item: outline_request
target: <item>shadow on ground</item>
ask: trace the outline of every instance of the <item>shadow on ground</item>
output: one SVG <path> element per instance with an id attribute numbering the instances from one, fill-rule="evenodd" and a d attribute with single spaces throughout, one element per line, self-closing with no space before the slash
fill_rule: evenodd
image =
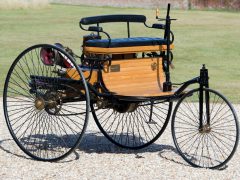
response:
<path id="1" fill-rule="evenodd" d="M 99 154 L 104 153 L 125 154 L 131 154 L 135 155 L 135 158 L 145 158 L 143 153 L 151 153 L 158 152 L 159 157 L 163 159 L 171 161 L 175 163 L 184 165 L 189 166 L 185 163 L 182 163 L 182 161 L 179 161 L 179 156 L 177 152 L 176 148 L 170 145 L 158 144 L 154 143 L 145 148 L 144 148 L 137 150 L 132 150 L 121 148 L 117 146 L 112 143 L 104 136 L 100 133 L 86 133 L 80 145 L 73 153 L 75 157 L 70 160 L 68 159 L 60 161 L 60 163 L 64 163 L 80 159 L 80 155 L 79 154 L 81 150 L 85 153 L 97 153 Z M 27 156 L 19 154 L 21 153 L 15 153 L 19 151 L 11 147 L 17 147 L 15 143 L 12 139 L 3 139 L 5 140 L 0 140 L 0 149 L 8 153 L 21 158 L 28 159 L 32 159 L 26 155 Z M 59 144 L 59 146 L 64 147 L 71 147 L 72 143 L 70 139 L 71 139 L 71 136 L 66 139 L 65 139 L 68 144 L 62 145 L 64 144 Z M 25 137 L 23 141 L 26 139 Z M 31 145 L 31 142 L 27 142 L 30 143 Z"/>

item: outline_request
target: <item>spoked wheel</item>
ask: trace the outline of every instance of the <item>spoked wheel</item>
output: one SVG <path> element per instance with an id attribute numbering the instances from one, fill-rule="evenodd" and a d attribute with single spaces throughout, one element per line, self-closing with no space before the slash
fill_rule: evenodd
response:
<path id="1" fill-rule="evenodd" d="M 203 89 L 203 96 L 200 95 L 200 90 L 196 89 L 189 92 L 182 97 L 177 104 L 173 114 L 172 125 L 172 136 L 177 149 L 181 156 L 190 164 L 195 167 L 214 168 L 219 168 L 225 165 L 231 158 L 236 150 L 238 144 L 239 132 L 237 117 L 233 107 L 225 97 L 216 91 L 209 89 Z M 200 124 L 201 110 L 199 100 L 202 99 L 199 97 L 203 97 L 202 125 Z"/>
<path id="2" fill-rule="evenodd" d="M 97 125 L 103 134 L 113 143 L 119 146 L 124 148 L 135 149 L 139 149 L 147 146 L 154 142 L 158 137 L 162 134 L 166 127 L 170 117 L 172 108 L 172 103 L 167 102 L 157 103 L 152 102 L 132 103 L 128 103 L 124 102 L 126 103 L 121 103 L 111 108 L 97 109 L 96 104 L 91 104 L 92 113 Z"/>
<path id="3" fill-rule="evenodd" d="M 7 124 L 11 134 L 14 140 L 23 151 L 34 159 L 45 161 L 54 161 L 62 159 L 75 149 L 79 144 L 87 125 L 89 110 L 89 95 L 87 86 L 81 70 L 76 64 L 73 58 L 63 50 L 51 45 L 37 45 L 27 49 L 19 55 L 12 65 L 9 71 L 5 82 L 3 102 L 4 104 L 4 112 Z"/>

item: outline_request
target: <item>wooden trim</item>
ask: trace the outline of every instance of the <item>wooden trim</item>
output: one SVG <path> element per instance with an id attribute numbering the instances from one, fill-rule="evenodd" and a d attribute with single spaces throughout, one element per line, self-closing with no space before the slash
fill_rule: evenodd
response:
<path id="1" fill-rule="evenodd" d="M 76 80 L 80 80 L 80 76 L 76 69 L 74 68 L 68 68 L 66 72 L 67 72 L 67 73 L 66 77 L 69 78 Z M 93 70 L 92 73 L 91 78 L 88 82 L 92 84 L 95 84 L 93 83 L 97 82 L 98 72 L 97 70 Z M 90 73 L 90 71 L 83 71 L 83 74 L 85 78 L 89 77 Z"/>
<path id="2" fill-rule="evenodd" d="M 140 59 L 130 59 L 118 60 L 112 61 L 111 65 L 106 64 L 103 69 L 102 74 L 103 81 L 107 89 L 111 92 L 117 93 L 115 95 L 126 96 L 144 97 L 161 96 L 165 96 L 174 94 L 174 92 L 163 92 L 162 86 L 165 81 L 165 74 L 163 70 L 162 63 L 162 58 L 144 58 Z M 119 71 L 111 71 L 111 66 L 115 66 L 119 66 Z"/>
<path id="3" fill-rule="evenodd" d="M 103 83 L 110 92 L 116 93 L 116 95 L 130 97 L 154 97 L 174 95 L 174 91 L 168 92 L 163 92 L 163 82 L 165 82 L 165 74 L 163 70 L 162 63 L 162 58 L 141 58 L 139 59 L 132 59 L 116 60 L 112 61 L 111 65 L 105 63 L 102 72 Z M 68 68 L 66 77 L 78 80 L 80 79 L 78 72 L 74 69 Z M 98 78 L 98 71 L 93 70 L 91 79 L 88 81 L 92 84 L 96 83 Z M 88 71 L 83 71 L 84 77 L 88 77 L 90 72 Z M 118 66 L 120 68 L 115 69 L 110 66 Z M 101 92 L 101 89 L 98 90 Z"/>
<path id="4" fill-rule="evenodd" d="M 93 47 L 86 47 L 86 45 L 83 49 L 84 53 L 104 54 L 122 54 L 129 53 L 146 52 L 162 51 L 166 51 L 167 50 L 167 46 L 165 45 L 156 45 L 152 46 L 141 46 L 123 47 L 111 48 Z M 170 49 L 173 49 L 174 47 L 174 45 L 172 43 L 170 46 Z"/>
<path id="5" fill-rule="evenodd" d="M 134 92 L 121 92 L 121 94 L 116 94 L 119 96 L 134 97 L 158 97 L 169 96 L 174 95 L 175 91 L 166 92 L 158 91 L 160 92 L 154 91 L 150 92 L 152 91 L 150 91 L 146 93 L 146 91 L 144 92 L 145 91 L 140 92 L 142 91 L 136 91 Z"/>

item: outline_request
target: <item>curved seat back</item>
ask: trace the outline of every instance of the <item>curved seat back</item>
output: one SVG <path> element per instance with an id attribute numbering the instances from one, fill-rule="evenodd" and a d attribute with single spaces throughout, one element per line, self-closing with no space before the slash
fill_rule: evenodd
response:
<path id="1" fill-rule="evenodd" d="M 109 15 L 95 16 L 82 18 L 80 21 L 81 24 L 86 25 L 97 24 L 102 23 L 119 22 L 128 22 L 145 23 L 146 21 L 146 17 L 143 15 L 130 15 L 122 14 L 124 15 L 119 14 L 117 15 Z"/>

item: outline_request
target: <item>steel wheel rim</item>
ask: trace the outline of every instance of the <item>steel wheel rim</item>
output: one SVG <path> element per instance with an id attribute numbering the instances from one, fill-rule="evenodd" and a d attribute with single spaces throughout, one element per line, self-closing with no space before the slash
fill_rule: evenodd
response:
<path id="1" fill-rule="evenodd" d="M 194 118 L 191 116 L 186 117 L 181 111 L 182 116 L 177 112 L 185 98 L 192 97 L 189 95 L 195 94 L 200 90 L 198 89 L 192 90 L 182 97 L 176 106 L 173 114 L 172 125 L 172 134 L 175 145 L 179 153 L 187 162 L 193 166 L 197 167 L 201 167 L 215 169 L 219 168 L 225 165 L 232 157 L 235 152 L 238 145 L 239 133 L 239 127 L 236 114 L 232 106 L 226 98 L 222 95 L 214 90 L 205 88 L 204 92 L 208 91 L 210 94 L 210 123 L 210 127 L 204 126 L 204 131 L 199 129 Z M 188 105 L 188 112 L 194 114 L 193 108 L 197 110 L 197 106 L 193 104 L 192 108 Z M 186 126 L 184 130 L 179 131 L 180 122 Z M 191 123 L 181 118 L 183 120 L 179 120 L 181 116 L 187 118 L 191 119 Z M 227 108 L 229 110 L 225 113 L 222 111 Z M 180 141 L 179 139 L 185 136 L 190 136 L 186 137 Z M 204 119 L 206 123 L 206 115 L 203 115 Z M 223 119 L 225 119 L 229 118 L 225 123 Z M 220 132 L 224 128 L 225 131 L 220 133 Z M 187 146 L 188 143 L 192 143 L 190 147 L 190 145 Z M 231 143 L 227 142 L 229 138 Z M 194 145 L 197 145 L 194 150 Z M 226 103 L 225 106 L 222 104 Z M 179 122 L 176 121 L 177 118 Z M 184 149 L 187 147 L 189 149 Z M 219 126 L 223 125 L 223 127 Z"/>
<path id="2" fill-rule="evenodd" d="M 130 113 L 125 113 L 123 114 L 117 113 L 114 115 L 114 110 L 110 109 L 105 109 L 100 113 L 109 116 L 110 114 L 114 116 L 112 119 L 110 124 L 118 130 L 122 130 L 126 132 L 118 132 L 113 133 L 105 130 L 107 129 L 103 126 L 101 119 L 99 119 L 99 115 L 94 110 L 93 104 L 91 104 L 92 113 L 95 121 L 100 130 L 106 138 L 116 145 L 123 148 L 132 149 L 140 149 L 145 147 L 151 144 L 159 138 L 164 131 L 168 123 L 169 119 L 171 115 L 172 103 L 165 103 L 165 107 L 168 109 L 162 110 L 157 110 L 160 112 L 165 110 L 165 118 L 160 116 L 156 112 L 156 108 L 160 109 L 159 105 L 155 104 L 153 110 L 154 112 L 152 116 L 152 120 L 153 120 L 151 125 L 146 123 L 149 119 L 149 114 L 144 114 L 144 109 L 149 112 L 151 110 L 148 108 L 138 108 L 134 112 Z M 158 126 L 158 129 L 151 129 L 151 126 Z M 147 140 L 142 134 L 145 133 L 145 136 L 149 136 Z M 154 124 L 155 120 L 158 124 Z M 126 131 L 128 127 L 128 135 Z M 139 126 L 145 126 L 142 128 Z M 108 113 L 104 111 L 109 111 Z M 124 119 L 124 124 L 122 123 Z M 129 133 L 130 129 L 132 131 Z M 132 123 L 128 121 L 134 122 Z M 124 127 L 121 125 L 125 125 Z M 146 133 L 150 133 L 148 134 L 146 135 Z M 158 103 L 161 104 L 163 103 Z M 106 119 L 105 122 L 106 124 Z M 137 130 L 142 130 L 140 131 Z"/>
<path id="3" fill-rule="evenodd" d="M 84 109 L 84 117 L 81 118 L 82 122 L 81 127 L 72 117 L 68 116 L 72 110 L 72 103 L 61 104 L 62 106 L 58 116 L 56 116 L 46 113 L 46 109 L 37 109 L 38 112 L 34 112 L 36 108 L 36 104 L 34 104 L 34 96 L 30 94 L 27 82 L 30 80 L 29 75 L 34 74 L 31 70 L 35 69 L 35 74 L 48 75 L 49 77 L 51 72 L 47 71 L 52 67 L 45 67 L 45 69 L 38 67 L 38 72 L 37 69 L 36 63 L 41 61 L 35 58 L 40 54 L 37 54 L 37 49 L 39 52 L 41 47 L 52 48 L 66 56 L 71 63 L 73 67 L 76 67 L 78 74 L 83 77 L 81 70 L 77 66 L 72 57 L 61 49 L 51 45 L 43 44 L 39 44 L 31 47 L 22 52 L 13 63 L 9 71 L 5 82 L 3 104 L 4 102 L 4 113 L 8 128 L 14 140 L 21 149 L 28 155 L 37 160 L 48 161 L 54 161 L 62 159 L 71 153 L 79 144 L 86 129 L 89 111 L 89 97 L 85 79 L 80 80 L 85 88 L 85 95 L 86 101 L 75 104 L 74 107 L 81 105 Z M 19 83 L 19 79 L 22 84 L 22 89 L 20 90 L 16 88 Z M 73 128 L 68 125 L 71 120 L 75 125 L 75 131 Z M 26 120 L 22 125 L 20 121 L 16 119 L 19 117 Z M 13 106 L 13 102 L 17 108 L 22 105 L 18 110 L 11 109 Z M 23 100 L 29 107 L 23 105 Z M 53 110 L 58 108 L 56 106 L 50 110 Z M 35 135 L 39 135 L 38 137 L 31 133 L 35 131 Z M 19 116 L 17 116 L 18 113 L 23 113 Z M 52 92 L 55 88 L 50 88 Z M 11 81 L 15 82 L 13 86 Z M 10 88 L 13 93 L 9 92 Z M 72 135 L 73 136 L 68 132 L 72 131 Z M 12 76 L 15 76 L 14 80 L 13 80 Z M 21 131 L 21 135 L 17 134 Z M 24 137 L 28 134 L 28 138 Z M 36 54 L 33 54 L 34 49 Z M 34 122 L 34 119 L 39 122 Z M 25 131 L 22 129 L 26 127 Z M 10 95 L 12 96 L 10 100 Z M 11 117 L 15 116 L 15 118 Z"/>

